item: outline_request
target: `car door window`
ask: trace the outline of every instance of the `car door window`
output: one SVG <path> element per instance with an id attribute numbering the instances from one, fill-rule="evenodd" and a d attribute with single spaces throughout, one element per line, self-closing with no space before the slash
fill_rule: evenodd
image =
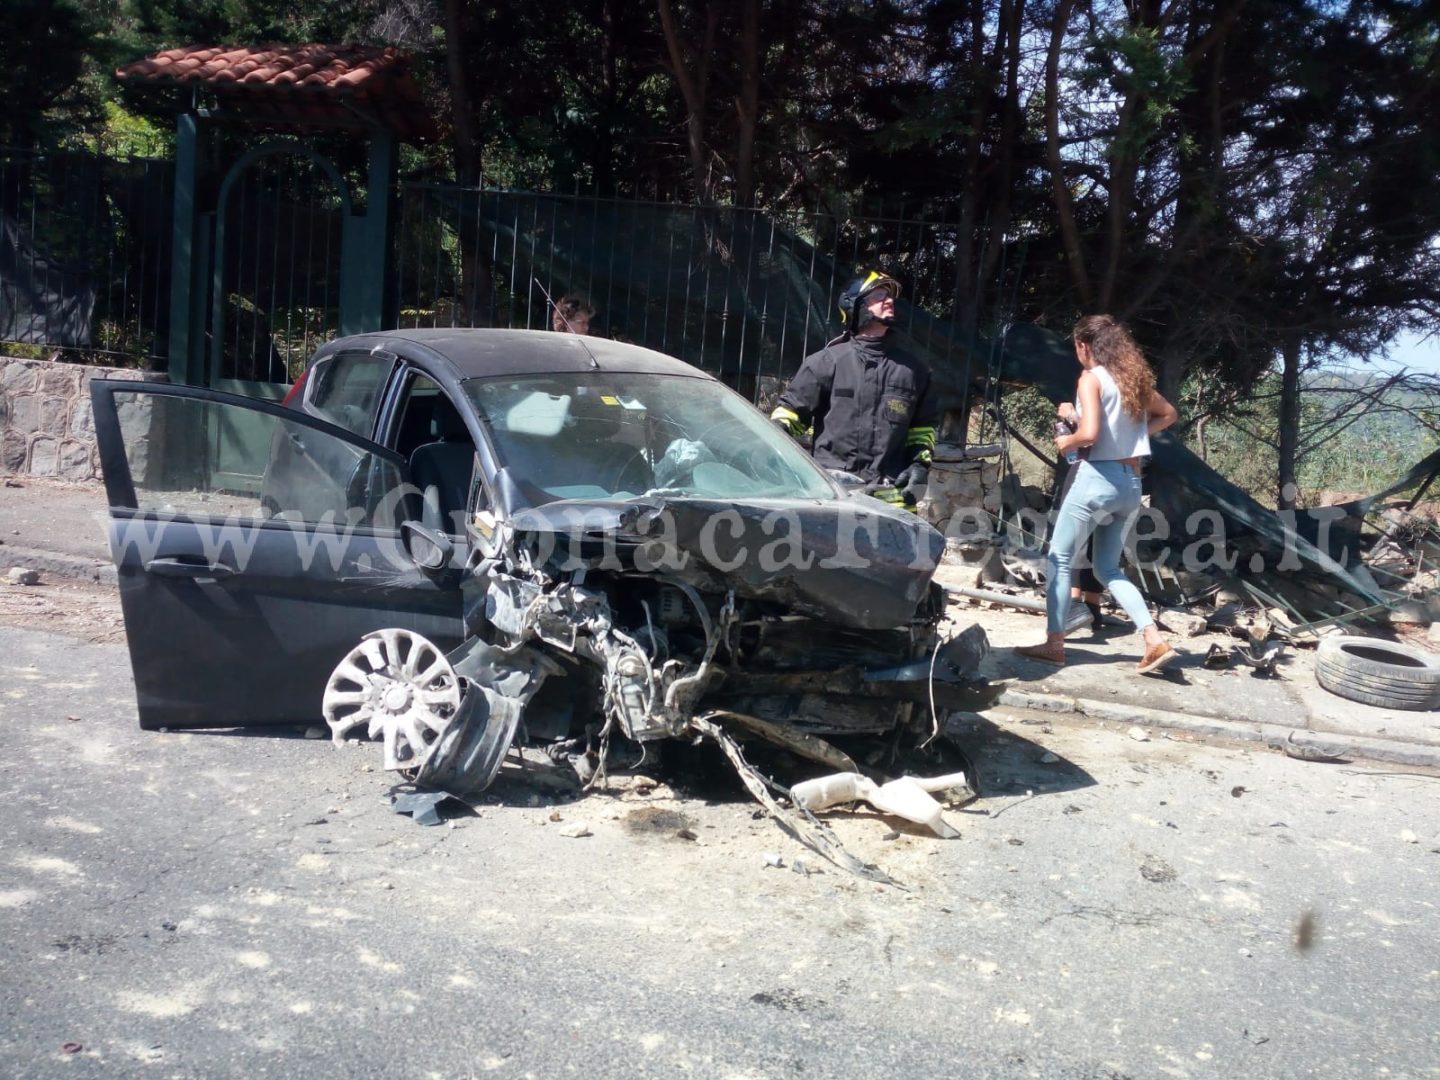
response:
<path id="1" fill-rule="evenodd" d="M 394 365 L 394 356 L 388 353 L 367 353 L 343 352 L 319 362 L 311 375 L 311 387 L 305 401 L 314 412 L 348 430 L 368 438 L 372 434 L 387 377 Z"/>
<path id="2" fill-rule="evenodd" d="M 200 397 L 148 388 L 143 391 L 115 390 L 113 415 L 123 449 L 130 485 L 129 506 L 142 512 L 193 518 L 278 519 L 295 522 L 391 527 L 396 524 L 404 476 L 400 460 L 381 448 L 352 439 L 278 406 L 262 406 L 252 400 L 210 393 Z M 227 431 L 243 423 L 266 439 L 271 450 L 262 475 L 247 486 L 236 486 L 235 476 L 219 467 L 217 448 Z M 107 482 L 113 473 L 107 462 Z"/>

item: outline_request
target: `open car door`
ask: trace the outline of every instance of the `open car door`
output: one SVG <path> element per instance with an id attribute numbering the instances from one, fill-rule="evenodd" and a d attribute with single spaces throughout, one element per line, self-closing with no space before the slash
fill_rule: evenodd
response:
<path id="1" fill-rule="evenodd" d="M 424 573 L 408 555 L 399 525 L 416 506 L 401 457 L 337 426 L 274 403 L 190 387 L 98 380 L 91 383 L 95 422 L 109 506 L 109 528 L 143 728 L 321 723 L 324 687 L 332 670 L 366 633 L 389 626 L 414 630 L 447 651 L 463 637 L 458 572 Z M 243 490 L 219 458 L 227 433 L 240 428 L 270 441 L 262 474 Z"/>

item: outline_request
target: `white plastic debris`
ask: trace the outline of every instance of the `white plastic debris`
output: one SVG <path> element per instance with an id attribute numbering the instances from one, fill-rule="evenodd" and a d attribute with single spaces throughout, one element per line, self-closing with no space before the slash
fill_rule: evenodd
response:
<path id="1" fill-rule="evenodd" d="M 791 799 L 798 808 L 813 811 L 826 809 L 841 803 L 863 800 L 880 811 L 926 826 L 942 838 L 953 838 L 961 835 L 943 817 L 943 807 L 929 793 L 968 786 L 964 772 L 932 778 L 903 777 L 880 785 L 859 773 L 846 772 L 804 781 L 791 788 Z"/>
<path id="2" fill-rule="evenodd" d="M 1149 741 L 1150 737 L 1147 731 L 1143 727 L 1135 726 L 1129 729 L 1128 735 L 1132 740 L 1142 742 Z"/>
<path id="3" fill-rule="evenodd" d="M 588 825 L 583 822 L 571 822 L 558 831 L 560 836 L 571 838 L 581 838 L 593 835 Z"/>
<path id="4" fill-rule="evenodd" d="M 780 854 L 766 852 L 763 857 L 766 865 L 773 868 L 783 868 L 784 864 L 783 858 Z"/>

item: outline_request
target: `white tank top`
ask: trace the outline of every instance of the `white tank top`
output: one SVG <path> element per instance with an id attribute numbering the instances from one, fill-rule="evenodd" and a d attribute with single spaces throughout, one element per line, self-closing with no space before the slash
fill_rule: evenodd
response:
<path id="1" fill-rule="evenodd" d="M 1102 366 L 1098 364 L 1090 369 L 1100 383 L 1101 420 L 1098 438 L 1089 449 L 1087 459 L 1092 461 L 1113 460 L 1147 456 L 1151 453 L 1148 432 L 1149 415 L 1144 413 L 1138 421 L 1124 410 L 1120 391 L 1112 375 Z M 1082 408 L 1077 396 L 1075 404 L 1077 415 L 1082 415 Z"/>

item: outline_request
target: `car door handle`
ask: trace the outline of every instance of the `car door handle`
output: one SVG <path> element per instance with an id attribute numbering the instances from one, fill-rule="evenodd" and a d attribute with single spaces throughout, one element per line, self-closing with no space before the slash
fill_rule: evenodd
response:
<path id="1" fill-rule="evenodd" d="M 222 564 L 212 564 L 204 562 L 188 561 L 182 558 L 156 558 L 144 564 L 145 571 L 163 577 L 182 578 L 180 577 L 223 579 L 231 576 L 236 573 L 235 568 Z"/>

